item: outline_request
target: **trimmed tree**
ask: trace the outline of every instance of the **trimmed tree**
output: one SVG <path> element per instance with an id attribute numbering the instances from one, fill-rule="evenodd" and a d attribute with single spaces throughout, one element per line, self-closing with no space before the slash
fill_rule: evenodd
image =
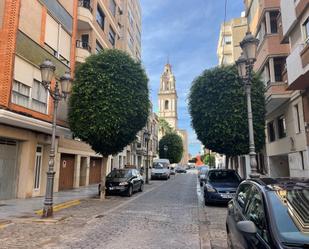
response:
<path id="1" fill-rule="evenodd" d="M 105 50 L 96 55 L 92 55 L 86 59 L 86 62 L 82 64 L 77 68 L 71 98 L 70 96 L 69 122 L 70 128 L 75 136 L 91 145 L 92 149 L 103 156 L 103 160 L 102 181 L 102 187 L 105 187 L 106 164 L 108 155 L 117 153 L 123 150 L 123 148 L 135 140 L 137 132 L 141 130 L 146 124 L 149 113 L 150 106 L 148 88 L 148 79 L 145 72 L 140 63 L 132 59 L 127 53 L 114 49 L 112 50 Z"/>
<path id="2" fill-rule="evenodd" d="M 169 159 L 170 163 L 176 163 L 180 162 L 181 159 L 183 154 L 183 145 L 181 137 L 177 134 L 173 132 L 174 133 L 168 133 L 162 137 L 160 141 L 159 142 L 159 157 L 162 158 Z M 166 146 L 167 150 L 163 150 Z"/>
<path id="3" fill-rule="evenodd" d="M 217 67 L 209 70 L 205 70 L 202 74 L 193 81 L 190 91 L 189 100 L 189 110 L 192 121 L 192 125 L 195 130 L 199 140 L 209 149 L 219 153 L 224 154 L 228 157 L 240 155 L 249 153 L 249 141 L 247 111 L 247 105 L 243 82 L 239 77 L 235 66 L 228 66 L 226 67 Z M 252 103 L 254 130 L 256 150 L 258 153 L 263 148 L 265 140 L 264 125 L 265 127 L 265 110 L 264 85 L 255 74 L 252 83 Z"/>

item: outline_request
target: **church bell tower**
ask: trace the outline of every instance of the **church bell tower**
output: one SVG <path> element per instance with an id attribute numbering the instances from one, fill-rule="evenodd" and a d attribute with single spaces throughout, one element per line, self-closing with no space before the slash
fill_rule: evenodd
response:
<path id="1" fill-rule="evenodd" d="M 158 95 L 159 105 L 159 116 L 160 118 L 164 118 L 171 126 L 173 128 L 176 130 L 178 129 L 177 103 L 177 95 L 175 83 L 176 83 L 175 77 L 172 72 L 170 63 L 167 63 L 164 68 L 164 71 L 161 77 L 160 88 Z"/>

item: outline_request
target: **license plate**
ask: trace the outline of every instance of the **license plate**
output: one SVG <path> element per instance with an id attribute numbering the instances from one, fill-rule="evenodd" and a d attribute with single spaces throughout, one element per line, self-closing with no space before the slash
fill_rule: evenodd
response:
<path id="1" fill-rule="evenodd" d="M 221 197 L 225 199 L 232 199 L 233 198 L 235 194 L 221 194 Z"/>
<path id="2" fill-rule="evenodd" d="M 109 190 L 114 190 L 116 188 L 112 187 L 109 187 Z"/>

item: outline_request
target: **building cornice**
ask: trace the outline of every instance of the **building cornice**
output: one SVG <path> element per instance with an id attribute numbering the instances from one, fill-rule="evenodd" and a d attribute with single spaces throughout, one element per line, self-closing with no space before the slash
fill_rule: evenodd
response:
<path id="1" fill-rule="evenodd" d="M 22 115 L 9 111 L 2 109 L 0 109 L 0 123 L 25 129 L 39 132 L 51 135 L 52 133 L 52 124 L 44 121 L 29 117 Z M 70 130 L 70 129 L 63 127 L 58 125 L 56 129 L 56 135 L 59 136 L 61 135 L 66 136 L 71 136 L 72 134 Z"/>

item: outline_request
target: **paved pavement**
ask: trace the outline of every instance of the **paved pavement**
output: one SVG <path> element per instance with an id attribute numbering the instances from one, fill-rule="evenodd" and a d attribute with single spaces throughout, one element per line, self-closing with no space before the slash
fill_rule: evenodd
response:
<path id="1" fill-rule="evenodd" d="M 43 208 L 44 197 L 37 197 L 33 198 L 25 199 L 20 199 L 4 200 L 0 201 L 0 219 L 11 220 L 9 219 L 28 216 L 33 216 L 35 211 Z M 54 204 L 58 204 L 76 199 L 82 199 L 94 197 L 98 192 L 98 185 L 92 185 L 80 188 L 67 191 L 62 191 L 54 194 Z"/>
<path id="2" fill-rule="evenodd" d="M 214 249 L 226 248 L 224 222 L 226 207 L 204 207 L 197 193 L 196 174 L 184 174 L 168 181 L 152 181 L 150 186 L 146 186 L 144 193 L 138 193 L 130 198 L 113 196 L 103 201 L 95 199 L 89 199 L 82 201 L 81 205 L 60 211 L 56 216 L 63 217 L 61 221 L 49 224 L 35 223 L 25 219 L 17 220 L 12 224 L 0 231 L 0 249 L 29 248 L 55 248 L 59 249 L 76 248 L 95 248 L 114 249 L 118 248 L 135 249 L 207 249 L 210 241 Z"/>

